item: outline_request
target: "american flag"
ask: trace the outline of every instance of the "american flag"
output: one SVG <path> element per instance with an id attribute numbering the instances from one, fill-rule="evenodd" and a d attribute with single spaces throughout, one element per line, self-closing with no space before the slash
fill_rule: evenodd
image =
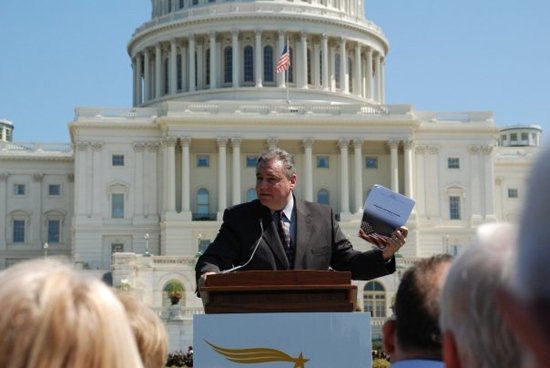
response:
<path id="1" fill-rule="evenodd" d="M 285 44 L 283 51 L 276 64 L 275 69 L 276 73 L 280 73 L 289 69 L 291 65 L 290 58 L 290 54 L 288 48 L 289 47 Z"/>

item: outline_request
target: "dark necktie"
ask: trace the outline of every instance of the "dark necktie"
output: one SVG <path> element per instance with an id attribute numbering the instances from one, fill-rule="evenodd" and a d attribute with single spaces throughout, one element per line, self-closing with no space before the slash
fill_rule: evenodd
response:
<path id="1" fill-rule="evenodd" d="M 285 220 L 286 216 L 282 210 L 277 212 L 278 216 L 278 222 L 277 226 L 278 232 L 286 254 L 291 269 L 294 268 L 294 248 L 292 245 L 290 234 L 290 222 Z"/>

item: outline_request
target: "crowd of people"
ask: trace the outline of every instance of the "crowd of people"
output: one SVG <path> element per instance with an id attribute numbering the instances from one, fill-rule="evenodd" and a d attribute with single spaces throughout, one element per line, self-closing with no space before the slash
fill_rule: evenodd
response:
<path id="1" fill-rule="evenodd" d="M 503 367 L 543 368 L 550 363 L 550 249 L 546 239 L 550 239 L 550 228 L 545 222 L 550 216 L 550 192 L 545 188 L 550 182 L 550 146 L 541 152 L 529 176 L 527 195 L 519 224 L 490 223 L 479 226 L 471 244 L 455 258 L 441 254 L 420 260 L 404 273 L 396 294 L 392 317 L 383 326 L 383 350 L 394 368 L 427 367 L 463 368 L 468 367 L 496 368 Z M 0 272 L 0 367 L 23 368 L 27 367 L 46 368 L 78 367 L 89 368 L 158 368 L 166 366 L 168 341 L 164 326 L 156 314 L 129 293 L 118 292 L 99 280 L 61 260 L 49 258 L 21 262 Z M 295 199 L 292 190 L 297 180 L 293 162 L 285 151 L 275 150 L 262 155 L 257 168 L 258 201 L 226 210 L 219 235 L 197 263 L 197 285 L 202 284 L 208 275 L 240 265 L 268 269 L 314 268 L 350 270 L 358 279 L 372 279 L 395 271 L 394 253 L 406 242 L 407 228 L 398 228 L 386 242 L 367 252 L 355 251 L 342 233 L 330 210 Z M 278 237 L 282 230 L 272 218 L 274 212 L 278 222 L 287 221 L 289 235 Z M 324 240 L 312 244 L 304 241 L 302 233 L 319 235 Z M 241 221 L 249 222 L 248 227 L 260 224 L 260 232 L 242 230 Z M 187 356 L 192 362 L 192 348 Z M 323 228 L 312 228 L 320 222 Z"/>

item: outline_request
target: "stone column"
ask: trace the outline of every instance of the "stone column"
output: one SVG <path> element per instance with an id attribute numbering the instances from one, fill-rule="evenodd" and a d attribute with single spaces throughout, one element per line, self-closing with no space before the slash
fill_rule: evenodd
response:
<path id="1" fill-rule="evenodd" d="M 241 65 L 240 66 L 239 53 L 240 55 L 238 36 L 238 31 L 232 31 L 232 84 L 233 88 L 238 88 L 240 85 L 240 76 L 239 72 Z"/>
<path id="2" fill-rule="evenodd" d="M 342 215 L 349 215 L 349 182 L 348 155 L 348 151 L 349 139 L 339 139 L 338 144 L 340 151 L 340 156 L 341 174 L 340 178 L 341 194 L 341 211 Z"/>
<path id="3" fill-rule="evenodd" d="M 177 47 L 176 40 L 172 39 L 170 40 L 170 44 L 169 75 L 169 90 L 171 95 L 176 94 L 177 90 Z"/>
<path id="4" fill-rule="evenodd" d="M 354 212 L 358 214 L 362 214 L 363 204 L 363 191 L 362 168 L 362 149 L 363 139 L 353 139 L 354 153 L 354 169 L 355 177 L 354 175 L 355 189 L 355 205 Z"/>
<path id="5" fill-rule="evenodd" d="M 241 203 L 241 164 L 241 157 L 240 150 L 241 138 L 232 138 L 231 141 L 233 150 L 232 161 L 232 204 L 235 205 Z"/>
<path id="6" fill-rule="evenodd" d="M 409 197 L 413 197 L 414 193 L 413 180 L 414 164 L 413 160 L 413 156 L 414 140 L 406 140 L 403 142 L 404 150 L 404 172 L 405 186 L 404 190 L 405 190 L 404 194 Z"/>
<path id="7" fill-rule="evenodd" d="M 155 45 L 155 98 L 159 99 L 162 95 L 162 54 L 160 42 Z"/>
<path id="8" fill-rule="evenodd" d="M 361 74 L 361 46 L 359 42 L 357 42 L 355 48 L 354 72 L 354 94 L 357 96 L 361 97 L 362 95 L 361 84 L 362 86 L 361 79 L 362 81 Z"/>
<path id="9" fill-rule="evenodd" d="M 380 55 L 376 55 L 374 59 L 375 71 L 375 75 L 374 96 L 374 101 L 380 103 L 381 101 L 381 70 Z"/>
<path id="10" fill-rule="evenodd" d="M 137 99 L 136 102 L 136 106 L 141 105 L 143 102 L 143 79 L 142 75 L 143 63 L 143 57 L 140 53 L 137 58 L 137 68 L 138 72 L 137 77 L 137 90 L 136 95 Z"/>
<path id="11" fill-rule="evenodd" d="M 307 80 L 308 71 L 307 56 L 307 33 L 303 32 L 300 35 L 300 57 L 296 59 L 301 60 L 300 64 L 300 68 L 297 68 L 297 73 L 299 73 L 298 78 L 298 87 L 303 89 L 308 87 Z"/>
<path id="12" fill-rule="evenodd" d="M 367 49 L 366 56 L 366 78 L 365 95 L 366 99 L 372 100 L 372 88 L 373 80 L 372 76 L 373 70 L 373 65 L 372 50 L 369 46 Z"/>
<path id="13" fill-rule="evenodd" d="M 134 212 L 137 217 L 142 217 L 144 213 L 144 199 L 148 194 L 144 189 L 144 168 L 145 162 L 143 153 L 145 149 L 145 143 L 133 143 L 133 147 L 135 154 L 135 172 L 134 179 L 135 183 L 134 204 L 135 207 Z"/>
<path id="14" fill-rule="evenodd" d="M 217 138 L 218 148 L 218 155 L 219 159 L 218 166 L 218 207 L 217 218 L 219 222 L 223 217 L 223 213 L 226 208 L 227 204 L 227 164 L 226 155 L 227 145 L 228 139 L 224 137 Z"/>
<path id="15" fill-rule="evenodd" d="M 322 39 L 322 86 L 324 90 L 328 90 L 329 88 L 330 83 L 329 76 L 329 58 L 328 39 L 326 34 L 322 34 Z"/>
<path id="16" fill-rule="evenodd" d="M 314 138 L 304 138 L 302 141 L 304 149 L 304 199 L 307 201 L 314 201 L 313 188 L 313 168 L 312 147 L 314 142 Z"/>
<path id="17" fill-rule="evenodd" d="M 150 215 L 158 216 L 159 207 L 158 202 L 158 183 L 157 178 L 162 175 L 157 164 L 158 160 L 159 142 L 151 142 L 147 144 L 147 161 L 146 159 L 147 166 L 144 172 L 147 176 L 145 182 L 146 183 L 147 195 L 145 198 L 145 215 L 146 219 Z"/>
<path id="18" fill-rule="evenodd" d="M 379 100 L 381 104 L 385 104 L 385 73 L 384 69 L 385 65 L 385 61 L 384 58 L 381 58 L 380 63 L 380 71 L 379 76 L 380 84 L 379 82 L 380 88 L 380 98 Z"/>
<path id="19" fill-rule="evenodd" d="M 321 76 L 320 57 L 321 53 L 320 52 L 320 46 L 318 42 L 313 41 L 312 60 L 312 64 L 313 69 L 312 74 L 312 83 L 317 90 L 321 87 Z"/>
<path id="20" fill-rule="evenodd" d="M 484 188 L 485 198 L 485 222 L 492 222 L 497 221 L 495 210 L 495 181 L 493 153 L 493 146 L 483 145 L 481 149 L 483 156 L 485 176 Z"/>
<path id="21" fill-rule="evenodd" d="M 197 77 L 195 71 L 196 67 L 195 58 L 196 47 L 194 34 L 188 38 L 188 74 L 189 86 L 188 91 L 192 92 L 196 90 L 196 85 Z"/>
<path id="22" fill-rule="evenodd" d="M 255 56 L 254 60 L 255 66 L 255 87 L 262 87 L 263 83 L 263 65 L 264 67 L 263 60 L 262 45 L 261 40 L 262 34 L 260 30 L 255 30 Z"/>
<path id="23" fill-rule="evenodd" d="M 43 203 L 43 190 L 42 186 L 44 175 L 43 173 L 36 173 L 32 175 L 33 179 L 33 187 L 30 191 L 29 195 L 36 201 L 34 206 L 38 205 L 38 210 L 35 218 L 31 217 L 29 223 L 29 239 L 30 243 L 35 243 L 43 244 L 45 241 L 42 236 L 42 225 Z"/>
<path id="24" fill-rule="evenodd" d="M 77 141 L 75 149 L 75 170 L 77 181 L 75 188 L 75 212 L 78 217 L 82 217 L 86 215 L 88 211 L 88 204 L 86 195 L 88 192 L 88 179 L 87 175 L 89 170 L 88 163 L 89 160 L 88 153 L 89 142 Z"/>
<path id="25" fill-rule="evenodd" d="M 480 224 L 483 220 L 482 210 L 484 193 L 482 189 L 483 185 L 480 177 L 483 173 L 484 168 L 481 161 L 482 159 L 480 155 L 481 151 L 481 146 L 475 144 L 468 146 L 468 151 L 470 155 L 470 163 L 471 171 L 476 174 L 471 176 L 471 190 L 470 194 L 471 198 L 471 211 L 470 222 L 475 226 Z"/>
<path id="26" fill-rule="evenodd" d="M 218 87 L 217 84 L 217 78 L 218 80 L 217 71 L 217 54 L 216 33 L 211 31 L 210 36 L 210 89 L 215 89 Z"/>
<path id="27" fill-rule="evenodd" d="M 392 139 L 387 142 L 390 148 L 390 162 L 391 168 L 390 175 L 391 189 L 396 192 L 399 192 L 399 188 L 398 165 L 398 154 L 399 140 Z"/>
<path id="28" fill-rule="evenodd" d="M 345 93 L 349 93 L 349 86 L 347 66 L 346 40 L 342 37 L 340 40 L 340 89 Z"/>
<path id="29" fill-rule="evenodd" d="M 190 169 L 190 149 L 191 137 L 187 137 L 180 138 L 182 149 L 182 163 L 181 161 L 182 169 L 181 177 L 182 185 L 182 190 L 181 194 L 182 200 L 182 215 L 186 218 L 190 220 L 192 218 L 192 214 L 190 202 L 190 195 L 191 191 L 190 178 L 191 174 Z"/>
<path id="30" fill-rule="evenodd" d="M 175 137 L 165 137 L 164 141 L 165 145 L 165 176 L 167 181 L 165 186 L 167 195 L 166 194 L 165 213 L 174 213 L 176 209 L 175 203 L 176 199 L 175 190 L 176 190 L 175 179 L 175 147 L 177 140 Z"/>
<path id="31" fill-rule="evenodd" d="M 144 52 L 144 84 L 143 82 L 144 88 L 144 102 L 150 100 L 151 98 L 151 80 L 150 67 L 151 69 L 150 61 L 150 57 L 149 53 L 147 49 L 145 49 Z"/>
<path id="32" fill-rule="evenodd" d="M 180 66 L 181 70 L 181 88 L 182 92 L 184 92 L 188 91 L 188 81 L 189 79 L 187 74 L 188 74 L 189 69 L 187 65 L 187 60 L 188 54 L 187 47 L 182 44 L 180 48 L 181 64 Z"/>

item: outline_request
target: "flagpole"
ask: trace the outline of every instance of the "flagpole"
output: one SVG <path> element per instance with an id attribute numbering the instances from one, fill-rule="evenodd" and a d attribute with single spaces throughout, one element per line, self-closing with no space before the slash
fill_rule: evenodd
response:
<path id="1" fill-rule="evenodd" d="M 289 71 L 287 69 L 285 72 L 285 78 L 286 92 L 286 96 L 287 104 L 290 104 L 289 93 L 288 75 Z"/>

